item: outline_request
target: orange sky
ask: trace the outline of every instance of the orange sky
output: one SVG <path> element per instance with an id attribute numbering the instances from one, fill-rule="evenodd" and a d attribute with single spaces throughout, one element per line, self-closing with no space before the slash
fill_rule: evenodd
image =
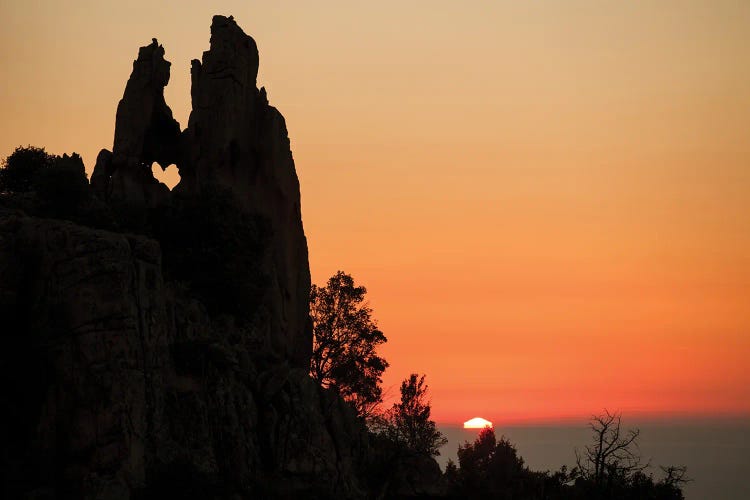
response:
<path id="1" fill-rule="evenodd" d="M 0 156 L 21 144 L 40 145 L 55 153 L 79 151 L 90 172 L 99 148 L 111 148 L 116 107 L 139 47 L 158 36 L 173 67 L 165 98 L 184 128 L 189 112 L 189 61 L 207 49 L 211 14 L 232 14 L 259 45 L 261 60 L 259 83 L 286 117 L 302 187 L 303 215 L 314 282 L 320 284 L 340 268 L 368 287 L 371 304 L 389 341 L 383 353 L 391 364 L 384 380 L 393 393 L 410 371 L 427 373 L 437 420 L 457 422 L 479 415 L 496 422 L 555 419 L 592 413 L 606 407 L 632 414 L 750 414 L 750 139 L 750 3 L 745 0 L 470 2 L 416 0 L 412 2 L 279 1 L 270 6 L 251 2 L 131 1 L 120 6 L 100 1 L 4 1 L 1 5 Z"/>

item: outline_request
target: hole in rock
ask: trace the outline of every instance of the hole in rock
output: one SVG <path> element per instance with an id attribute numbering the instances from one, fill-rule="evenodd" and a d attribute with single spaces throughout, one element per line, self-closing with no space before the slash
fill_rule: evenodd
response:
<path id="1" fill-rule="evenodd" d="M 180 176 L 178 170 L 175 164 L 170 164 L 166 169 L 162 170 L 161 166 L 156 162 L 152 162 L 152 171 L 155 178 L 166 185 L 171 190 L 180 182 Z"/>

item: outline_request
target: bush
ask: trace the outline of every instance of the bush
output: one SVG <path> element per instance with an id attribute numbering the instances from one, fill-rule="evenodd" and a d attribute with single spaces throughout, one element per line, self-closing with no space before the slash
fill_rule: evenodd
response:
<path id="1" fill-rule="evenodd" d="M 49 154 L 42 148 L 30 146 L 16 148 L 5 160 L 0 168 L 0 193 L 5 194 L 10 203 L 33 214 L 49 217 L 59 217 L 68 218 L 77 215 L 82 205 L 89 197 L 89 185 L 82 159 L 78 154 L 60 156 Z"/>
<path id="2" fill-rule="evenodd" d="M 23 147 L 19 146 L 5 159 L 0 167 L 0 193 L 22 193 L 31 191 L 38 173 L 46 169 L 52 164 L 56 157 L 47 153 L 44 148 L 40 148 L 32 146 Z"/>

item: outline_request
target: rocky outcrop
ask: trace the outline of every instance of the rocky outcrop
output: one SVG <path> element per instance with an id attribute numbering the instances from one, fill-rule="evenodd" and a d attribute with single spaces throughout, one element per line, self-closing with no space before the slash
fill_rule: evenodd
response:
<path id="1" fill-rule="evenodd" d="M 85 227 L 86 214 L 71 218 L 83 224 L 29 216 L 23 212 L 0 208 L 0 312 L 3 318 L 3 347 L 0 351 L 0 412 L 2 493 L 8 498 L 357 498 L 364 495 L 359 473 L 369 442 L 365 427 L 339 397 L 318 387 L 308 376 L 312 336 L 308 308 L 310 280 L 306 241 L 301 220 L 300 191 L 284 119 L 257 87 L 258 54 L 255 42 L 229 17 L 215 16 L 211 28 L 211 48 L 192 66 L 193 107 L 188 128 L 182 133 L 163 97 L 170 67 L 157 40 L 141 48 L 117 110 L 113 151 L 100 152 L 90 183 L 98 207 L 107 211 L 107 227 L 135 227 L 143 236 Z M 153 179 L 149 165 L 177 163 L 183 181 L 172 193 Z M 127 218 L 138 218 L 138 225 L 129 225 Z"/>
<path id="2" fill-rule="evenodd" d="M 271 312 L 272 331 L 276 332 L 273 341 L 277 350 L 299 367 L 308 366 L 311 349 L 311 330 L 308 314 L 310 280 L 306 240 L 302 226 L 299 185 L 284 119 L 276 109 L 270 106 L 264 89 L 258 89 L 256 83 L 259 61 L 256 42 L 243 32 L 232 17 L 214 16 L 211 28 L 210 50 L 203 53 L 202 62 L 194 59 L 191 70 L 193 107 L 185 137 L 184 161 L 178 163 L 181 179 L 176 191 L 194 193 L 219 185 L 231 190 L 242 207 L 249 212 L 263 216 L 270 222 L 273 240 L 272 251 L 263 267 L 271 270 L 271 285 L 264 302 Z"/>
<path id="3" fill-rule="evenodd" d="M 147 238 L 91 229 L 66 222 L 35 218 L 8 211 L 0 213 L 0 301 L 4 324 L 4 348 L 0 354 L 0 386 L 2 400 L 3 486 L 8 499 L 26 495 L 47 498 L 227 498 L 236 493 L 244 498 L 323 496 L 358 497 L 361 493 L 354 470 L 366 445 L 366 432 L 352 412 L 338 397 L 320 390 L 304 371 L 284 361 L 271 364 L 259 362 L 255 331 L 237 325 L 231 317 L 211 318 L 201 304 L 163 280 L 159 243 Z"/>
<path id="4" fill-rule="evenodd" d="M 170 78 L 170 63 L 164 59 L 165 50 L 154 38 L 151 44 L 140 48 L 137 59 L 133 62 L 133 70 L 126 86 L 123 97 L 118 105 L 113 150 L 113 164 L 133 169 L 145 164 L 150 168 L 152 162 L 158 162 L 163 168 L 178 161 L 180 128 L 164 98 L 164 89 Z"/>
<path id="5" fill-rule="evenodd" d="M 164 49 L 154 38 L 151 44 L 140 48 L 122 98 L 117 109 L 113 151 L 101 150 L 92 177 L 92 186 L 100 195 L 137 206 L 155 206 L 162 202 L 166 195 L 167 188 L 155 179 L 151 170 L 152 163 L 157 162 L 164 168 L 179 161 L 180 128 L 164 98 L 164 89 L 170 78 L 170 63 L 164 59 Z"/>
<path id="6" fill-rule="evenodd" d="M 160 209 L 171 202 L 167 188 L 153 177 L 150 166 L 155 160 L 163 167 L 176 162 L 182 179 L 174 192 L 182 198 L 194 198 L 221 190 L 230 191 L 238 209 L 267 221 L 273 242 L 256 266 L 266 279 L 260 306 L 268 310 L 271 335 L 266 339 L 273 355 L 280 359 L 288 359 L 295 367 L 306 367 L 310 357 L 312 333 L 307 304 L 310 286 L 307 245 L 301 219 L 300 190 L 284 118 L 277 110 L 269 105 L 265 90 L 256 86 L 259 58 L 255 41 L 241 30 L 232 17 L 214 16 L 211 27 L 210 50 L 204 52 L 202 61 L 192 61 L 192 109 L 188 128 L 181 134 L 164 97 L 164 88 L 169 80 L 170 63 L 164 59 L 164 48 L 154 39 L 150 45 L 141 48 L 117 110 L 113 152 L 101 150 L 91 180 L 93 191 L 116 205 L 120 205 L 142 225 L 146 215 L 137 213 L 153 208 Z"/>
<path id="7" fill-rule="evenodd" d="M 229 17 L 213 17 L 210 49 L 191 65 L 193 108 L 187 129 L 182 133 L 163 97 L 170 66 L 156 40 L 140 50 L 117 111 L 113 151 L 101 150 L 88 188 L 83 180 L 84 196 L 77 197 L 82 165 L 78 157 L 62 158 L 64 176 L 50 177 L 49 192 L 30 196 L 59 200 L 33 212 L 22 205 L 0 203 L 0 441 L 0 497 L 119 499 L 182 498 L 362 498 L 390 492 L 405 497 L 439 494 L 437 464 L 429 458 L 396 461 L 368 432 L 351 407 L 335 394 L 318 386 L 308 377 L 313 331 L 309 315 L 310 271 L 300 208 L 300 190 L 284 118 L 268 101 L 265 90 L 257 88 L 258 54 L 255 42 Z M 182 179 L 172 193 L 152 177 L 151 163 L 177 164 Z"/>
<path id="8" fill-rule="evenodd" d="M 23 494 L 71 497 L 126 498 L 133 485 L 144 484 L 147 450 L 156 444 L 147 442 L 152 428 L 159 420 L 167 346 L 168 326 L 158 244 L 150 240 L 91 230 L 71 223 L 32 218 L 12 213 L 0 214 L 0 294 L 5 322 L 3 340 L 5 346 L 0 357 L 3 403 L 2 414 L 5 449 L 4 484 L 12 499 Z"/>

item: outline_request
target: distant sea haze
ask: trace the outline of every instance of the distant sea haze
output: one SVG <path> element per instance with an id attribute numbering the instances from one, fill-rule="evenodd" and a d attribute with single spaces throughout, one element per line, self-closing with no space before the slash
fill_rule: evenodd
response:
<path id="1" fill-rule="evenodd" d="M 642 431 L 639 440 L 641 453 L 645 460 L 651 459 L 651 471 L 657 479 L 661 473 L 658 465 L 686 465 L 688 477 L 692 479 L 683 489 L 686 500 L 750 500 L 750 419 L 702 419 L 698 421 L 681 421 L 676 423 L 656 422 L 628 422 L 623 419 L 623 428 L 638 428 Z M 575 465 L 575 447 L 581 449 L 591 441 L 592 434 L 585 421 L 578 424 L 496 426 L 494 430 L 499 439 L 502 434 L 509 439 L 530 469 L 542 471 L 555 471 L 565 464 L 569 468 Z M 438 461 L 443 469 L 449 458 L 457 462 L 456 452 L 459 444 L 476 439 L 479 429 L 465 429 L 459 424 L 443 424 L 438 427 L 448 439 L 448 443 L 442 449 Z"/>

